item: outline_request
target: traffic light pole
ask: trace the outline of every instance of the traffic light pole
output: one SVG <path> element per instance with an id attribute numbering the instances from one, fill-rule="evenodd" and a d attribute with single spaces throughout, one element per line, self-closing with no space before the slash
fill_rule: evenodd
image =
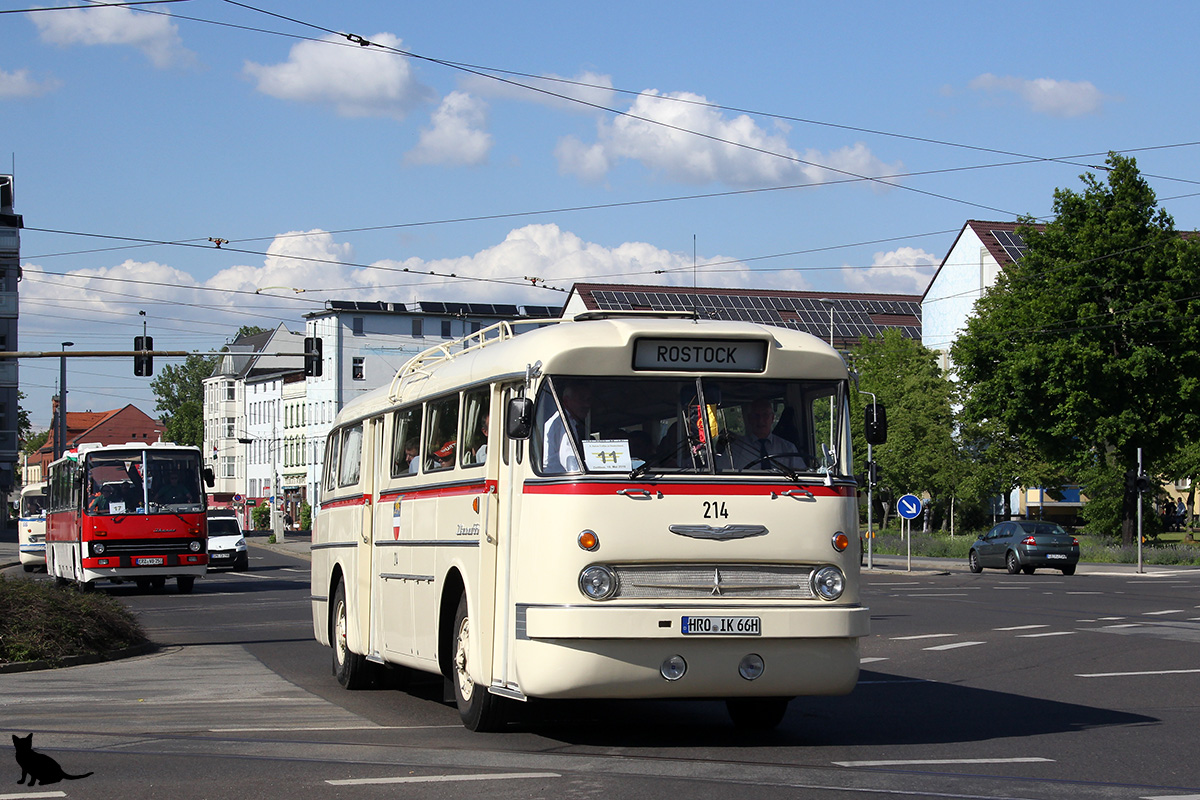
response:
<path id="1" fill-rule="evenodd" d="M 1138 471 L 1137 512 L 1137 537 L 1138 559 L 1138 574 L 1143 573 L 1143 508 L 1141 484 L 1141 478 L 1143 474 L 1143 462 L 1142 449 L 1140 446 L 1137 450 L 1138 467 Z"/>

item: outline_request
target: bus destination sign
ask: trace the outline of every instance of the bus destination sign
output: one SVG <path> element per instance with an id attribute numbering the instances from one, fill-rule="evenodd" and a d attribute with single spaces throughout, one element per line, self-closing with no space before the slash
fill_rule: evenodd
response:
<path id="1" fill-rule="evenodd" d="M 643 338 L 635 340 L 633 370 L 761 372 L 765 369 L 767 342 L 759 340 L 714 340 Z"/>

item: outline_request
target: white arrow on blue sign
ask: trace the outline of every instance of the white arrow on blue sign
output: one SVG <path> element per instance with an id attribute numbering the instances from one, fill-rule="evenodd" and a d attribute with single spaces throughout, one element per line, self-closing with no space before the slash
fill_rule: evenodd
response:
<path id="1" fill-rule="evenodd" d="M 897 500 L 897 512 L 902 518 L 911 520 L 919 516 L 923 509 L 923 505 L 921 501 L 917 496 L 910 494 L 906 494 Z"/>

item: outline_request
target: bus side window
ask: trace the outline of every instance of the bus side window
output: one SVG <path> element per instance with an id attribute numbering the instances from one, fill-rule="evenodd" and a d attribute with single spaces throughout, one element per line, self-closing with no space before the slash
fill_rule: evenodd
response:
<path id="1" fill-rule="evenodd" d="M 393 436 L 391 474 L 393 478 L 401 477 L 418 473 L 420 464 L 419 451 L 421 423 L 421 405 L 395 411 L 393 419 Z"/>
<path id="2" fill-rule="evenodd" d="M 490 425 L 490 412 L 489 408 L 490 390 L 469 392 L 465 397 L 465 412 L 462 438 L 467 444 L 462 450 L 461 461 L 462 466 L 473 466 L 483 464 L 486 460 L 488 436 Z"/>
<path id="3" fill-rule="evenodd" d="M 335 430 L 328 437 L 324 467 L 324 482 L 326 493 L 332 492 L 336 487 L 335 477 L 338 471 L 339 458 L 342 430 Z"/>
<path id="4" fill-rule="evenodd" d="M 343 487 L 356 485 L 360 479 L 363 437 L 363 423 L 359 423 L 345 430 L 341 450 L 339 476 L 338 485 Z"/>
<path id="5" fill-rule="evenodd" d="M 452 468 L 455 464 L 458 445 L 457 437 L 459 414 L 459 395 L 454 395 L 428 402 L 429 416 L 424 443 L 425 471 L 434 471 Z"/>

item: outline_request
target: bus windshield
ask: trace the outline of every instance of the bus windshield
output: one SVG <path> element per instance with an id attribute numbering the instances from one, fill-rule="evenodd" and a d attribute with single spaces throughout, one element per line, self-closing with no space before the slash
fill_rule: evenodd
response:
<path id="1" fill-rule="evenodd" d="M 626 473 L 635 478 L 664 473 L 729 473 L 785 476 L 791 479 L 803 474 L 849 474 L 844 382 L 828 380 L 781 380 L 714 378 L 596 378 L 553 375 L 544 381 L 537 397 L 531 446 L 535 468 L 543 475 L 575 473 Z"/>
<path id="2" fill-rule="evenodd" d="M 198 512 L 202 510 L 202 495 L 198 457 L 194 452 L 186 451 L 110 450 L 88 457 L 84 484 L 88 490 L 87 511 L 91 514 L 172 513 Z"/>
<path id="3" fill-rule="evenodd" d="M 19 517 L 26 518 L 39 517 L 44 515 L 45 505 L 45 495 L 39 492 L 22 494 L 20 500 Z"/>

